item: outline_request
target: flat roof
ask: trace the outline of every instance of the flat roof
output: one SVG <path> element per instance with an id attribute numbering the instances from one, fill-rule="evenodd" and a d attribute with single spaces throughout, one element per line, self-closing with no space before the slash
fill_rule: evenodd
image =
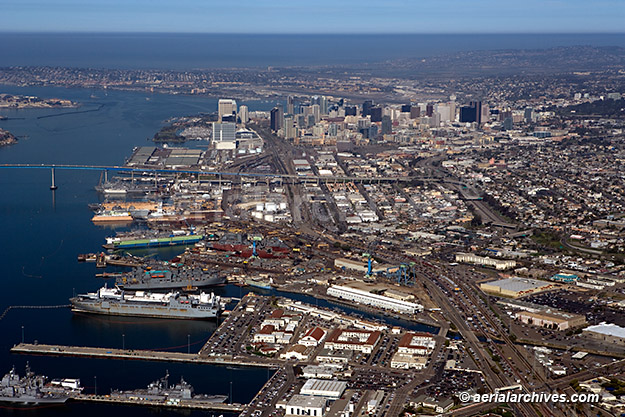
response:
<path id="1" fill-rule="evenodd" d="M 585 328 L 584 331 L 587 331 L 600 334 L 622 338 L 625 338 L 625 328 L 612 323 L 601 322 L 603 323 Z"/>
<path id="2" fill-rule="evenodd" d="M 323 397 L 296 394 L 286 403 L 290 406 L 299 407 L 322 408 L 326 406 L 327 402 L 327 398 Z"/>
<path id="3" fill-rule="evenodd" d="M 336 393 L 335 395 L 341 395 L 347 387 L 347 382 L 343 381 L 313 379 L 308 379 L 304 385 L 301 390 L 301 392 L 310 391 L 316 391 Z"/>
<path id="4" fill-rule="evenodd" d="M 537 289 L 543 287 L 549 286 L 553 284 L 547 282 L 526 278 L 512 278 L 502 279 L 500 280 L 482 283 L 486 285 L 498 287 L 504 290 L 516 292 L 520 292 Z"/>

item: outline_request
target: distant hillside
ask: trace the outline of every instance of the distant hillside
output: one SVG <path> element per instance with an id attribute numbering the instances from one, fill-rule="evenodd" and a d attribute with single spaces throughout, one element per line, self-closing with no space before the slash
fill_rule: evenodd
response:
<path id="1" fill-rule="evenodd" d="M 379 75 L 383 74 L 413 78 L 417 78 L 424 75 L 457 76 L 483 76 L 539 73 L 544 74 L 550 74 L 567 72 L 602 71 L 612 69 L 623 69 L 625 65 L 625 48 L 612 47 L 573 46 L 534 50 L 505 50 L 464 52 L 433 57 L 425 59 L 405 59 L 390 61 L 380 64 L 372 64 L 369 69 Z"/>

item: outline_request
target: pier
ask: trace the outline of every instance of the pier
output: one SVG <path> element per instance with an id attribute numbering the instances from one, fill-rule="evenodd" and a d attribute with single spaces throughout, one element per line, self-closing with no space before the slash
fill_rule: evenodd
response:
<path id="1" fill-rule="evenodd" d="M 71 397 L 74 401 L 120 404 L 144 406 L 149 406 L 164 407 L 182 409 L 196 409 L 212 411 L 235 412 L 240 412 L 244 410 L 244 405 L 238 404 L 231 404 L 203 401 L 187 401 L 183 400 L 178 403 L 170 403 L 161 401 L 142 398 L 128 398 L 114 397 L 106 395 L 76 394 Z"/>
<path id="2" fill-rule="evenodd" d="M 227 356 L 210 356 L 177 352 L 156 351 L 148 350 L 104 348 L 60 345 L 36 344 L 20 343 L 11 348 L 11 353 L 38 355 L 85 357 L 108 359 L 159 361 L 204 364 L 234 366 L 245 366 L 254 367 L 275 368 L 282 365 L 282 361 L 265 359 L 261 357 L 252 359 Z"/>

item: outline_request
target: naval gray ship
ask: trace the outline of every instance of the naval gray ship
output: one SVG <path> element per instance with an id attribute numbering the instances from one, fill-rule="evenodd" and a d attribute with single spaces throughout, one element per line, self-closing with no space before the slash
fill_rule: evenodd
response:
<path id="1" fill-rule="evenodd" d="M 156 293 L 142 291 L 128 292 L 117 287 L 108 289 L 106 285 L 96 292 L 78 295 L 70 299 L 72 306 L 72 311 L 77 312 L 92 313 L 110 315 L 181 319 L 209 319 L 218 317 L 221 310 L 221 301 L 219 296 L 202 292 L 198 295 L 190 294 L 181 294 L 180 292 Z"/>
<path id="2" fill-rule="evenodd" d="M 14 367 L 0 381 L 0 402 L 14 403 L 27 406 L 41 404 L 61 404 L 66 402 L 73 393 L 78 393 L 82 390 L 79 380 L 54 380 L 49 383 L 47 377 L 40 375 L 36 375 L 27 364 L 25 377 L 21 377 L 17 374 Z"/>
<path id="3" fill-rule="evenodd" d="M 129 399 L 138 398 L 153 401 L 162 401 L 165 405 L 176 406 L 192 403 L 222 403 L 226 401 L 228 397 L 224 395 L 213 395 L 195 394 L 192 386 L 181 377 L 180 382 L 172 386 L 169 385 L 169 373 L 167 372 L 165 376 L 149 384 L 146 389 L 140 389 L 128 391 L 112 391 L 110 397 L 115 398 Z"/>
<path id="4" fill-rule="evenodd" d="M 211 270 L 195 266 L 182 266 L 176 267 L 172 265 L 153 264 L 145 267 L 134 268 L 131 272 L 122 275 L 116 278 L 115 286 L 124 288 L 124 290 L 161 290 L 194 288 L 198 288 L 222 285 L 226 284 L 226 279 L 225 275 L 216 270 Z"/>

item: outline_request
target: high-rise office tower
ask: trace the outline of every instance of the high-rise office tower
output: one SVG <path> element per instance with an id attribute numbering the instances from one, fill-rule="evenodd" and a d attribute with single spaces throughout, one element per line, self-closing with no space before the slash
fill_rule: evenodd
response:
<path id="1" fill-rule="evenodd" d="M 235 100 L 231 99 L 220 99 L 218 103 L 218 113 L 219 121 L 222 121 L 223 116 L 229 116 L 236 115 L 237 111 L 237 105 Z"/>
<path id="2" fill-rule="evenodd" d="M 287 114 L 294 114 L 294 100 L 293 96 L 288 96 L 287 99 Z"/>
<path id="3" fill-rule="evenodd" d="M 484 104 L 480 101 L 474 101 L 470 102 L 470 107 L 474 107 L 476 115 L 476 119 L 475 121 L 480 125 L 487 122 L 489 117 L 489 110 L 488 105 Z"/>
<path id="4" fill-rule="evenodd" d="M 306 116 L 303 114 L 298 114 L 296 119 L 297 127 L 301 129 L 305 129 L 307 127 L 306 124 Z"/>
<path id="5" fill-rule="evenodd" d="M 355 106 L 345 106 L 345 116 L 356 116 L 357 114 L 357 107 Z"/>
<path id="6" fill-rule="evenodd" d="M 426 116 L 431 117 L 433 117 L 432 116 L 434 112 L 434 105 L 432 104 L 427 104 L 426 109 Z"/>
<path id="7" fill-rule="evenodd" d="M 286 139 L 295 139 L 297 135 L 297 126 L 296 128 L 295 123 L 294 116 L 290 114 L 284 116 L 284 134 Z"/>
<path id="8" fill-rule="evenodd" d="M 411 110 L 412 105 L 410 104 L 405 104 L 401 106 L 401 112 L 404 113 L 409 113 Z"/>
<path id="9" fill-rule="evenodd" d="M 378 126 L 374 124 L 369 127 L 369 129 L 368 138 L 372 139 L 376 139 L 378 136 Z"/>
<path id="10" fill-rule="evenodd" d="M 410 110 L 410 118 L 413 119 L 417 119 L 419 118 L 421 114 L 420 107 L 418 106 L 412 106 Z"/>
<path id="11" fill-rule="evenodd" d="M 529 123 L 528 124 L 533 122 L 534 118 L 533 108 L 531 107 L 526 107 L 524 111 L 524 119 L 525 123 Z"/>
<path id="12" fill-rule="evenodd" d="M 370 115 L 370 111 L 373 106 L 373 101 L 371 100 L 366 100 L 363 102 L 362 109 L 362 117 L 366 117 L 366 116 Z"/>
<path id="13" fill-rule="evenodd" d="M 371 121 L 374 122 L 381 122 L 382 120 L 383 108 L 380 106 L 375 106 L 370 109 L 370 113 Z"/>
<path id="14" fill-rule="evenodd" d="M 311 106 L 312 110 L 312 115 L 313 115 L 315 119 L 315 123 L 317 123 L 320 121 L 321 117 L 321 106 L 318 104 L 314 104 Z"/>
<path id="15" fill-rule="evenodd" d="M 322 115 L 324 115 L 328 114 L 328 100 L 326 96 L 322 96 L 321 95 L 319 104 L 320 106 L 320 111 Z"/>
<path id="16" fill-rule="evenodd" d="M 392 133 L 392 124 L 391 117 L 387 115 L 386 115 L 382 117 L 381 124 L 381 132 L 383 135 Z"/>
<path id="17" fill-rule="evenodd" d="M 272 131 L 276 132 L 282 128 L 283 127 L 283 123 L 284 115 L 283 108 L 280 104 L 271 110 L 270 115 L 270 126 L 272 130 Z"/>
<path id="18" fill-rule="evenodd" d="M 459 121 L 462 123 L 472 123 L 477 121 L 477 119 L 476 108 L 472 106 L 462 106 L 460 109 Z"/>
<path id="19" fill-rule="evenodd" d="M 245 105 L 241 105 L 239 108 L 239 115 L 240 121 L 242 124 L 246 124 L 249 120 L 249 111 L 247 106 Z"/>

